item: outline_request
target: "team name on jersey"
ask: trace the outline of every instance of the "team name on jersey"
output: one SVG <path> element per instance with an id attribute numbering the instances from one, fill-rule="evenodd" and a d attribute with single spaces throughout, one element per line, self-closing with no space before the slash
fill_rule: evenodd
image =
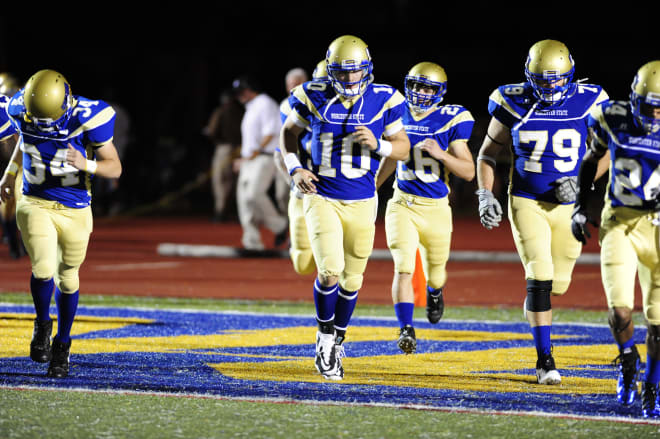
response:
<path id="1" fill-rule="evenodd" d="M 540 116 L 568 116 L 569 114 L 568 110 L 551 110 L 545 111 L 541 110 L 537 110 L 533 113 Z"/>
<path id="2" fill-rule="evenodd" d="M 646 137 L 629 136 L 626 142 L 627 144 L 632 145 L 643 146 L 655 148 L 660 150 L 660 140 Z"/>
<path id="3" fill-rule="evenodd" d="M 405 129 L 407 133 L 418 132 L 426 133 L 430 131 L 430 127 L 426 126 L 412 125 L 404 125 Z"/>
<path id="4" fill-rule="evenodd" d="M 364 114 L 356 114 L 336 113 L 331 113 L 330 116 L 331 119 L 335 119 L 344 121 L 347 120 L 353 120 L 364 121 L 364 117 L 365 118 Z"/>

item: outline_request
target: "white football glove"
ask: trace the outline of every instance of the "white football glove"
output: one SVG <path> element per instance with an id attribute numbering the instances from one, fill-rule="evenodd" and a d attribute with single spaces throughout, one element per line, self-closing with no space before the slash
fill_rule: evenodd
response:
<path id="1" fill-rule="evenodd" d="M 498 227 L 502 219 L 502 215 L 503 211 L 499 202 L 495 197 L 492 192 L 484 188 L 475 191 L 479 199 L 479 214 L 482 225 L 489 230 L 494 227 Z"/>

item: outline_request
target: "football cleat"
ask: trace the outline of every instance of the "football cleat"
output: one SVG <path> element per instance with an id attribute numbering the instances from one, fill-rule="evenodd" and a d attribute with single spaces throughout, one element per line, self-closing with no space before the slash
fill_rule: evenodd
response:
<path id="1" fill-rule="evenodd" d="M 53 321 L 51 320 L 40 322 L 35 319 L 32 339 L 30 345 L 30 357 L 34 362 L 45 363 L 51 361 L 51 337 Z"/>
<path id="2" fill-rule="evenodd" d="M 343 369 L 341 361 L 344 351 L 343 346 L 335 344 L 335 338 L 334 334 L 325 334 L 317 331 L 316 346 L 316 351 L 315 366 L 319 373 L 326 379 L 335 380 L 339 380 L 343 379 Z"/>
<path id="3" fill-rule="evenodd" d="M 545 385 L 555 385 L 561 383 L 561 377 L 559 373 L 556 368 L 553 356 L 551 354 L 547 354 L 542 356 L 538 358 L 536 365 L 536 369 L 537 383 Z"/>
<path id="4" fill-rule="evenodd" d="M 63 378 L 68 376 L 69 368 L 69 356 L 71 341 L 65 344 L 54 338 L 52 346 L 52 356 L 47 373 L 47 376 L 53 378 Z"/>
<path id="5" fill-rule="evenodd" d="M 410 325 L 406 325 L 400 329 L 400 334 L 397 343 L 398 347 L 406 354 L 411 354 L 416 352 L 417 343 L 414 328 Z"/>
<path id="6" fill-rule="evenodd" d="M 642 414 L 644 418 L 660 418 L 660 408 L 658 398 L 658 385 L 646 382 L 642 382 L 641 400 L 642 406 Z"/>
<path id="7" fill-rule="evenodd" d="M 426 307 L 427 318 L 430 323 L 434 324 L 439 322 L 442 317 L 444 310 L 444 301 L 442 291 L 436 296 L 430 294 L 427 289 L 426 298 L 427 302 Z"/>
<path id="8" fill-rule="evenodd" d="M 618 370 L 617 385 L 617 400 L 624 405 L 632 405 L 638 396 L 637 389 L 638 373 L 640 366 L 640 358 L 637 349 L 634 345 L 630 352 L 620 354 L 613 362 L 616 366 Z"/>

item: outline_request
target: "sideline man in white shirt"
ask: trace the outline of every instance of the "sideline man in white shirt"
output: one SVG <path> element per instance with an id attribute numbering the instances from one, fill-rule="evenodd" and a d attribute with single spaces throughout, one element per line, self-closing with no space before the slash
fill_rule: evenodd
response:
<path id="1" fill-rule="evenodd" d="M 237 98 L 246 108 L 241 124 L 242 145 L 241 150 L 241 158 L 234 161 L 234 168 L 239 172 L 236 195 L 239 218 L 243 229 L 242 244 L 246 250 L 260 251 L 265 249 L 260 233 L 259 226 L 263 224 L 275 234 L 275 247 L 283 244 L 287 237 L 288 225 L 286 216 L 279 212 L 269 197 L 268 190 L 274 180 L 276 170 L 273 159 L 273 155 L 278 144 L 281 123 L 278 103 L 265 93 L 261 93 L 254 80 L 247 77 L 241 77 L 233 81 L 232 87 Z"/>

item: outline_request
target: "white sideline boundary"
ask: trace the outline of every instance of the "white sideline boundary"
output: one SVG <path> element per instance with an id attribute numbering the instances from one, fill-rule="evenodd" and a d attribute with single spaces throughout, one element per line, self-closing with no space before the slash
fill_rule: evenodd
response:
<path id="1" fill-rule="evenodd" d="M 442 406 L 430 406 L 418 404 L 396 404 L 365 402 L 324 401 L 284 398 L 271 398 L 267 397 L 259 398 L 194 393 L 122 390 L 77 388 L 67 388 L 43 386 L 14 386 L 0 385 L 0 389 L 11 391 L 48 391 L 116 395 L 169 397 L 202 399 L 281 404 L 298 404 L 324 406 L 363 407 L 378 407 L 442 412 L 447 413 L 506 416 L 521 416 L 566 419 L 581 421 L 599 421 L 626 424 L 653 425 L 660 425 L 660 420 L 637 418 L 628 418 L 612 416 L 599 416 L 579 415 L 568 413 L 536 411 L 497 410 Z"/>
<path id="2" fill-rule="evenodd" d="M 204 245 L 169 243 L 160 243 L 157 247 L 157 253 L 162 256 L 169 256 L 203 258 L 289 258 L 289 250 L 276 250 L 252 251 L 230 246 L 214 245 Z M 451 250 L 449 261 L 466 262 L 486 262 L 509 263 L 520 263 L 520 258 L 516 252 Z M 596 253 L 582 253 L 576 264 L 595 265 L 600 265 L 600 255 Z M 374 249 L 370 259 L 375 260 L 392 260 L 391 254 L 388 249 Z"/>

